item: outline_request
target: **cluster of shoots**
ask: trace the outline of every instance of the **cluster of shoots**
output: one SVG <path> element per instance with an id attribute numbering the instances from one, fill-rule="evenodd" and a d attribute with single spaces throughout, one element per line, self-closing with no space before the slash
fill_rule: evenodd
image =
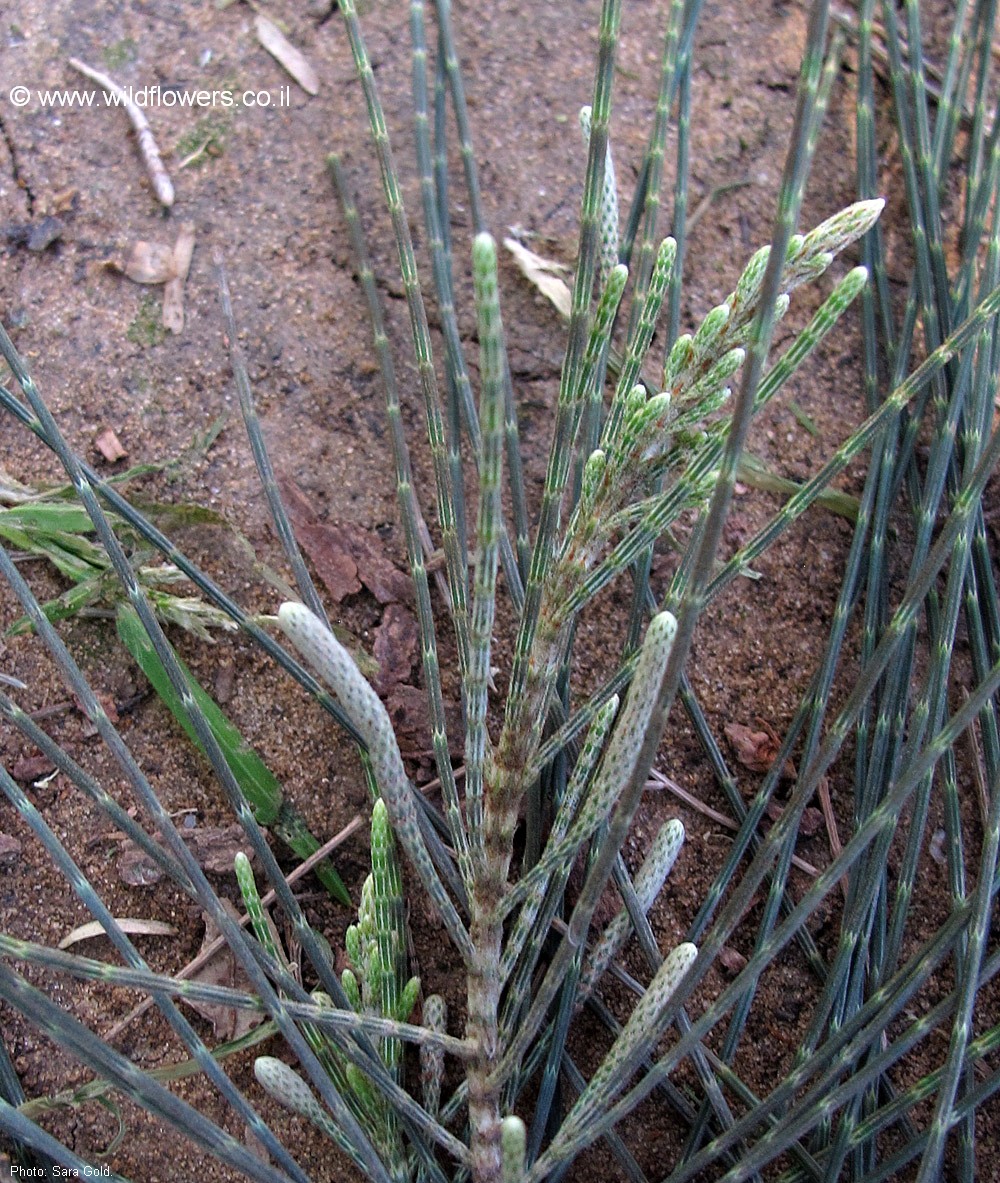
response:
<path id="1" fill-rule="evenodd" d="M 371 873 L 363 883 L 357 921 L 346 930 L 345 943 L 350 965 L 341 972 L 341 986 L 348 1003 L 357 1015 L 387 1021 L 387 1027 L 408 1022 L 416 1005 L 420 988 L 419 978 L 406 976 L 406 933 L 401 879 L 385 804 L 379 799 L 374 804 L 371 827 Z M 306 1026 L 304 1032 L 322 1065 L 395 1180 L 408 1178 L 410 1170 L 397 1119 L 390 1104 L 373 1087 L 363 1071 L 343 1055 L 336 1043 L 324 1035 L 320 1028 Z M 255 1074 L 266 1090 L 291 1109 L 304 1115 L 350 1154 L 350 1147 L 338 1126 L 297 1073 L 283 1061 L 272 1056 L 260 1056 L 255 1063 Z M 275 958 L 279 953 L 262 908 L 248 858 L 237 855 L 236 872 L 244 903 L 259 942 L 266 953 Z M 402 1042 L 390 1033 L 377 1043 L 382 1064 L 398 1084 L 402 1070 Z M 440 1090 L 440 1056 L 430 1052 L 430 1063 L 438 1068 L 425 1085 L 424 1105 Z M 444 1030 L 444 1000 L 433 994 L 423 1001 L 426 1014 L 440 1016 L 435 1029 Z M 334 1010 L 334 1001 L 319 989 L 311 997 L 320 1006 Z"/>
<path id="2" fill-rule="evenodd" d="M 579 365 L 560 396 L 559 417 L 567 440 L 551 457 L 544 495 L 557 523 L 548 538 L 539 534 L 527 577 L 517 647 L 495 740 L 489 732 L 493 624 L 503 523 L 499 497 L 503 423 L 503 375 L 495 246 L 486 233 L 473 244 L 472 260 L 480 345 L 482 455 L 472 586 L 451 594 L 463 672 L 463 705 L 466 724 L 464 801 L 459 799 L 454 780 L 443 776 L 448 851 L 431 842 L 418 794 L 408 778 L 388 713 L 350 655 L 319 616 L 300 603 L 284 603 L 278 615 L 279 627 L 334 695 L 362 738 L 390 824 L 460 957 L 468 983 L 463 1098 L 469 1115 L 469 1165 L 476 1183 L 497 1183 L 502 1178 L 539 1180 L 581 1152 L 596 1118 L 608 1111 L 644 1054 L 659 1041 L 670 996 L 698 952 L 684 943 L 667 955 L 621 1034 L 532 1169 L 517 1161 L 516 1100 L 522 1075 L 566 973 L 580 976 L 577 1006 L 589 995 L 629 928 L 624 912 L 597 940 L 586 960 L 581 952 L 597 902 L 610 876 L 638 801 L 639 760 L 670 655 L 677 624 L 669 609 L 653 614 L 635 660 L 627 695 L 598 704 L 560 797 L 547 803 L 551 822 L 533 864 L 514 875 L 515 831 L 527 797 L 540 776 L 543 727 L 557 706 L 557 680 L 569 658 L 573 629 L 591 599 L 689 511 L 703 510 L 714 488 L 728 427 L 725 408 L 757 311 L 770 248 L 757 252 L 730 297 L 708 314 L 695 334 L 679 337 L 668 353 L 658 388 L 649 392 L 637 376 L 648 367 L 653 330 L 676 260 L 676 244 L 668 237 L 661 248 L 605 414 L 602 391 L 612 331 L 629 272 L 621 263 L 609 268 Z M 853 206 L 788 244 L 775 316 L 784 314 L 790 290 L 823 274 L 838 253 L 871 228 L 883 204 L 873 200 Z M 860 291 L 866 275 L 860 267 L 843 279 L 783 362 L 786 371 L 799 361 Z M 554 950 L 546 939 L 574 863 L 589 849 L 591 871 L 569 917 L 567 934 Z M 684 832 L 676 821 L 658 838 L 645 891 L 648 909 L 680 848 Z M 579 494 L 562 527 L 557 522 L 574 456 L 583 449 Z M 269 1067 L 260 1078 L 292 1107 L 301 1107 L 301 1082 L 287 1092 Z M 596 445 L 587 449 L 582 435 L 588 408 L 605 418 Z M 382 999 L 382 1015 L 393 1015 L 392 1000 Z M 352 960 L 365 959 L 355 935 Z M 372 889 L 366 885 L 362 908 L 371 907 Z M 618 218 L 605 215 L 601 225 L 616 228 Z"/>
<path id="3" fill-rule="evenodd" d="M 599 118 L 586 109 L 580 118 L 592 157 L 583 216 L 599 266 L 580 265 L 538 527 L 529 542 L 493 238 L 478 232 L 471 247 L 481 382 L 476 407 L 459 348 L 448 356 L 464 424 L 473 442 L 478 481 L 475 527 L 467 541 L 458 527 L 465 515 L 453 426 L 447 442 L 432 364 L 421 367 L 465 723 L 463 797 L 450 760 L 423 541 L 391 368 L 382 356 L 399 496 L 414 581 L 443 812 L 436 818 L 409 780 L 387 709 L 328 624 L 301 565 L 295 570 L 307 602 L 282 604 L 276 623 L 333 698 L 329 707 L 361 747 L 373 793 L 372 869 L 345 944 L 350 966 L 337 979 L 326 943 L 308 927 L 289 894 L 280 897 L 321 982 L 304 997 L 262 909 L 248 860 L 239 856 L 237 874 L 255 938 L 256 982 L 302 1066 L 268 1055 L 256 1059 L 256 1077 L 269 1093 L 325 1131 L 368 1177 L 381 1183 L 470 1175 L 474 1183 L 538 1183 L 576 1158 L 597 1135 L 630 1080 L 674 1020 L 671 999 L 698 955 L 695 944 L 683 942 L 660 959 L 628 1022 L 554 1130 L 538 1114 L 528 1126 L 517 1112 L 527 1083 L 542 1072 L 541 1113 L 550 1107 L 569 1022 L 598 988 L 632 929 L 642 925 L 683 845 L 683 828 L 675 820 L 662 827 L 633 883 L 621 855 L 648 771 L 645 752 L 663 728 L 659 713 L 682 605 L 675 588 L 651 612 L 610 686 L 569 717 L 567 689 L 575 629 L 594 598 L 665 536 L 677 537 L 715 493 L 731 428 L 730 388 L 764 322 L 784 315 L 792 289 L 816 278 L 878 219 L 881 201 L 861 202 L 781 245 L 781 267 L 773 268 L 770 247 L 756 253 L 729 297 L 655 361 L 652 345 L 666 294 L 678 288 L 682 260 L 675 238 L 665 237 L 634 285 L 633 308 L 620 350 L 611 344 L 629 277 L 622 250 L 605 96 Z M 238 746 L 196 690 L 158 632 L 147 602 L 152 589 L 117 552 L 113 524 L 99 538 L 151 638 L 147 654 L 134 636 L 129 647 L 170 703 L 227 784 L 239 772 L 229 748 Z M 407 975 L 405 909 L 396 841 L 452 943 L 467 986 L 463 1033 L 450 1034 L 443 1003 Z M 755 393 L 755 410 L 771 398 L 860 292 L 866 275 L 860 267 L 844 277 Z M 231 800 L 265 864 L 270 856 L 257 828 L 277 818 L 280 798 L 230 785 Z M 500 569 L 519 622 L 510 668 L 493 649 Z M 627 905 L 602 931 L 591 932 L 595 909 L 613 878 Z M 417 356 L 430 357 L 418 292 L 411 284 Z M 501 496 L 506 453 L 518 521 L 509 529 Z M 362 42 L 351 40 L 369 104 L 377 102 Z M 420 1047 L 420 1089 L 406 1084 L 407 1043 Z M 516 866 L 515 834 L 526 816 L 526 858 Z M 568 897 L 570 872 L 584 858 L 583 888 Z M 405 219 L 396 220 L 404 275 L 408 262 Z M 457 1079 L 447 1056 L 458 1059 L 458 1088 L 443 1101 L 443 1081 Z M 73 482 L 86 503 L 85 474 L 79 468 Z M 352 4 L 344 3 L 350 33 L 358 32 Z M 376 348 L 385 348 L 375 303 Z M 275 985 L 266 992 L 260 966 Z"/>

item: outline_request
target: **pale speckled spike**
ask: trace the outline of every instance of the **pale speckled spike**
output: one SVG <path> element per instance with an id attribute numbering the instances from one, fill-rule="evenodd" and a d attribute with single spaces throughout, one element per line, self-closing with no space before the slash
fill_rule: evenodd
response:
<path id="1" fill-rule="evenodd" d="M 672 648 L 677 626 L 675 617 L 670 612 L 661 612 L 652 618 L 648 627 L 625 704 L 613 730 L 606 754 L 602 762 L 595 791 L 602 794 L 608 791 L 601 782 L 620 782 L 617 788 L 610 790 L 615 797 L 630 777 L 652 713 L 660 681 Z"/>
<path id="2" fill-rule="evenodd" d="M 422 1044 L 419 1053 L 421 1072 L 422 1098 L 424 1107 L 432 1117 L 437 1118 L 440 1110 L 440 1099 L 445 1067 L 444 1053 L 440 1047 L 432 1044 Z M 431 994 L 424 999 L 422 1011 L 423 1025 L 429 1030 L 442 1034 L 446 1033 L 447 1009 L 444 999 L 439 995 Z"/>
<path id="3" fill-rule="evenodd" d="M 611 1049 L 570 1112 L 549 1147 L 532 1168 L 532 1178 L 543 1178 L 557 1164 L 573 1157 L 582 1147 L 587 1128 L 617 1097 L 623 1085 L 635 1070 L 639 1057 L 651 1050 L 660 1035 L 664 1011 L 676 988 L 697 956 L 697 948 L 691 943 L 682 943 L 667 955 Z"/>
<path id="4" fill-rule="evenodd" d="M 257 1080 L 272 1097 L 288 1109 L 303 1116 L 337 1143 L 339 1147 L 354 1158 L 351 1148 L 333 1118 L 319 1103 L 303 1079 L 289 1066 L 275 1057 L 263 1056 L 255 1059 L 254 1072 Z"/>
<path id="5" fill-rule="evenodd" d="M 522 1183 L 524 1178 L 527 1134 L 524 1121 L 515 1115 L 509 1115 L 502 1120 L 501 1131 L 502 1183 Z"/>
<path id="6" fill-rule="evenodd" d="M 837 254 L 873 227 L 885 205 L 884 199 L 878 198 L 856 202 L 833 215 L 805 235 L 801 244 L 801 255 L 806 258 L 819 254 Z"/>
<path id="7" fill-rule="evenodd" d="M 617 720 L 600 767 L 577 818 L 563 839 L 548 843 L 539 862 L 508 894 L 508 907 L 518 903 L 536 890 L 543 877 L 574 857 L 581 845 L 609 815 L 618 797 L 630 780 L 645 734 L 676 632 L 676 621 L 672 614 L 663 612 L 654 616 L 648 627 L 626 702 Z"/>
<path id="8" fill-rule="evenodd" d="M 365 740 L 377 784 L 388 811 L 393 829 L 443 920 L 456 947 L 468 963 L 474 955 L 468 934 L 434 866 L 421 833 L 415 804 L 388 713 L 348 652 L 322 622 L 305 606 L 296 602 L 284 602 L 279 609 L 278 619 L 281 629 L 337 696 L 351 721 Z"/>
<path id="9" fill-rule="evenodd" d="M 603 288 L 612 270 L 618 262 L 620 237 L 619 224 L 619 203 L 614 166 L 609 141 L 606 153 L 600 215 L 600 246 L 599 285 Z M 585 145 L 589 145 L 591 130 L 592 111 L 590 106 L 584 106 L 580 112 L 579 119 Z"/>
<path id="10" fill-rule="evenodd" d="M 657 898 L 676 860 L 684 841 L 684 826 L 678 819 L 672 819 L 660 828 L 643 863 L 635 877 L 634 888 L 643 913 L 647 913 Z M 588 953 L 580 977 L 576 1005 L 581 1006 L 593 992 L 601 978 L 626 941 L 633 927 L 627 909 L 622 909 L 607 927 Z"/>

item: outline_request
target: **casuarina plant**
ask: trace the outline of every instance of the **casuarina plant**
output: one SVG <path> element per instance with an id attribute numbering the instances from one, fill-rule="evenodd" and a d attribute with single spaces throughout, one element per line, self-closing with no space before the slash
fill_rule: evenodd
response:
<path id="1" fill-rule="evenodd" d="M 987 341 L 1000 303 L 992 238 L 977 302 L 966 279 L 916 369 L 895 334 L 892 389 L 879 395 L 879 364 L 869 366 L 869 417 L 754 538 L 724 564 L 715 558 L 749 426 L 863 291 L 869 328 L 874 314 L 866 267 L 844 272 L 806 325 L 773 357 L 770 339 L 798 287 L 816 281 L 859 240 L 879 281 L 881 199 L 864 183 L 862 200 L 797 234 L 799 207 L 842 45 L 827 46 L 827 4 L 814 3 L 772 242 L 751 257 L 733 290 L 689 333 L 679 333 L 687 146 L 680 140 L 674 234 L 657 230 L 667 127 L 675 103 L 685 125 L 698 0 L 672 6 L 653 128 L 630 213 L 621 218 L 608 137 L 620 13 L 618 0 L 603 4 L 595 85 L 581 119 L 588 151 L 565 350 L 537 519 L 530 521 L 494 240 L 485 227 L 448 2 L 435 5 L 438 41 L 432 118 L 423 3 L 410 4 L 418 173 L 444 356 L 437 360 L 384 116 L 353 0 L 339 3 L 367 110 L 406 297 L 431 464 L 445 601 L 434 608 L 427 534 L 385 325 L 355 203 L 340 159 L 330 159 L 370 313 L 417 615 L 441 810 L 414 787 L 387 709 L 332 629 L 289 526 L 257 424 L 224 275 L 220 278 L 233 366 L 263 485 L 300 594 L 269 618 L 251 618 L 70 449 L 5 331 L 0 346 L 23 398 L 3 387 L 3 406 L 57 453 L 127 599 L 129 628 L 137 622 L 247 838 L 235 865 L 249 932 L 225 908 L 6 550 L 0 568 L 144 807 L 148 831 L 3 693 L 3 713 L 207 912 L 250 982 L 243 991 L 153 973 L 52 827 L 6 771 L 0 785 L 111 939 L 123 964 L 108 964 L 0 934 L 0 996 L 106 1082 L 248 1178 L 270 1181 L 341 1177 L 346 1166 L 311 1162 L 282 1141 L 224 1069 L 235 1047 L 209 1049 L 176 1000 L 212 1001 L 264 1014 L 276 1043 L 254 1061 L 256 1081 L 283 1106 L 309 1119 L 365 1178 L 379 1182 L 541 1183 L 558 1179 L 597 1140 L 605 1141 L 625 1178 L 647 1179 L 620 1125 L 651 1093 L 683 1122 L 688 1144 L 662 1177 L 676 1183 L 710 1169 L 728 1180 L 755 1178 L 780 1159 L 787 1178 L 879 1177 L 880 1135 L 897 1117 L 927 1179 L 940 1161 L 947 1132 L 975 1112 L 974 1058 L 994 1049 L 998 1029 L 969 1037 L 976 986 L 989 971 L 984 931 L 996 873 L 996 799 L 988 807 L 978 889 L 955 892 L 947 923 L 904 960 L 905 910 L 886 913 L 882 862 L 902 805 L 928 791 L 934 767 L 974 718 L 989 731 L 1000 672 L 988 622 L 967 699 L 948 715 L 945 677 L 929 685 L 914 728 L 889 759 L 858 753 L 869 790 L 842 851 L 797 901 L 786 886 L 800 816 L 850 730 L 884 718 L 888 663 L 910 683 L 914 619 L 952 550 L 973 559 L 981 494 L 1000 449 L 977 402 L 975 433 L 948 394 L 977 372 L 980 395 L 997 369 Z M 734 786 L 684 672 L 699 616 L 865 447 L 879 453 L 858 508 L 854 549 L 825 658 L 757 798 L 732 800 L 740 824 L 728 862 L 682 942 L 662 951 L 646 919 L 684 843 L 679 821 L 663 824 L 633 877 L 625 847 L 674 703 L 693 719 L 721 783 Z M 176 657 L 115 527 L 125 521 L 295 676 L 355 741 L 373 803 L 370 865 L 341 967 L 288 886 L 232 765 L 221 728 Z M 267 1162 L 92 1033 L 12 967 L 16 961 L 145 990 L 221 1096 L 262 1144 Z M 870 618 L 861 671 L 838 717 L 823 723 L 862 559 L 902 485 L 916 440 L 903 409 L 926 399 L 937 410 L 939 446 L 966 430 L 966 452 L 933 454 L 935 488 L 952 492 L 935 539 L 919 482 L 908 487 L 924 511 L 919 553 L 897 610 Z M 730 1065 L 762 972 L 796 939 L 822 984 L 822 1003 L 791 1073 L 767 1099 L 755 1096 Z M 965 1025 L 941 1070 L 916 1091 L 896 1087 L 885 1066 L 887 1032 L 942 957 L 962 952 L 957 990 L 935 1006 L 932 1027 L 952 1014 Z M 633 612 L 621 655 L 589 698 L 574 694 L 574 641 L 596 599 L 613 581 L 631 579 Z M 471 263 L 479 364 L 469 366 L 456 317 L 453 272 L 464 265 L 449 219 L 445 131 L 449 107 L 456 117 L 472 226 Z M 456 1014 L 409 973 L 406 909 L 421 892 L 444 931 L 465 997 Z M 0 1122 L 24 1162 L 86 1165 L 40 1126 L 6 1054 L 0 1056 Z M 767 900 L 751 958 L 709 1003 L 698 992 L 715 958 L 760 891 Z M 446 628 L 461 684 L 463 778 L 456 771 L 438 651 Z M 586 1006 L 610 1028 L 607 1048 L 587 1073 L 575 1065 L 568 1036 Z M 253 854 L 309 966 L 303 981 L 270 925 L 248 856 Z M 840 950 L 828 964 L 806 925 L 816 908 L 838 896 L 846 883 Z M 801 741 L 800 770 L 786 807 L 767 833 L 759 823 L 792 747 Z M 924 320 L 946 303 L 929 249 L 914 299 Z M 601 1003 L 601 987 L 611 972 L 636 996 L 623 1026 Z M 677 571 L 657 598 L 648 579 L 654 545 L 675 547 Z M 934 636 L 952 637 L 959 605 L 972 606 L 963 566 Z M 632 934 L 650 965 L 644 987 L 615 965 Z M 878 934 L 879 971 L 868 978 L 856 943 L 861 932 Z M 960 34 L 950 86 L 978 60 Z M 915 1108 L 932 1095 L 944 1097 L 927 1131 L 916 1127 Z M 595 919 L 612 883 L 623 906 L 607 923 Z M 988 198 L 975 187 L 978 233 L 984 235 Z M 500 616 L 514 620 L 512 650 L 501 648 Z M 670 1079 L 683 1063 L 698 1089 Z"/>

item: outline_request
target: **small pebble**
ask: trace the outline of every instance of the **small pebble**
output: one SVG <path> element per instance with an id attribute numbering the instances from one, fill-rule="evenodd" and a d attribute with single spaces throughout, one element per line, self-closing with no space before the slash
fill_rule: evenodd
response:
<path id="1" fill-rule="evenodd" d="M 39 253 L 43 251 L 53 243 L 62 237 L 64 226 L 60 219 L 48 214 L 32 226 L 27 241 L 27 247 L 29 251 Z"/>
<path id="2" fill-rule="evenodd" d="M 0 868 L 8 868 L 12 866 L 19 860 L 22 850 L 22 845 L 20 841 L 12 836 L 0 832 Z"/>

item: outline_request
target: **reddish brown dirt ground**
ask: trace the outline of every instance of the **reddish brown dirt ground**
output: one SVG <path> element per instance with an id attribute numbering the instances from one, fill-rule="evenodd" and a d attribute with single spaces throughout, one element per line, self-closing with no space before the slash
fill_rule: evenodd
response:
<path id="1" fill-rule="evenodd" d="M 337 149 L 360 196 L 398 359 L 406 356 L 406 317 L 362 105 L 339 15 L 319 0 L 276 12 L 320 75 L 316 98 L 291 85 L 289 105 L 197 113 L 165 104 L 147 112 L 178 191 L 169 216 L 158 207 L 122 111 L 53 109 L 33 99 L 19 110 L 0 94 L 0 235 L 0 313 L 71 443 L 104 471 L 114 471 L 95 451 L 95 437 L 112 427 L 133 463 L 174 460 L 222 414 L 227 424 L 207 455 L 134 485 L 137 496 L 211 506 L 249 542 L 260 561 L 284 571 L 238 413 L 211 258 L 222 251 L 265 435 L 279 472 L 296 482 L 322 520 L 362 530 L 397 564 L 405 561 L 386 442 L 381 389 L 347 237 L 323 159 Z M 590 97 L 599 3 L 530 5 L 455 6 L 487 218 L 498 238 L 513 226 L 532 233 L 535 250 L 573 262 L 584 159 L 576 112 Z M 767 241 L 791 118 L 806 16 L 795 2 L 708 2 L 697 38 L 689 209 L 726 185 L 691 230 L 681 318 L 687 330 L 731 289 L 748 255 Z M 0 22 L 0 78 L 36 89 L 81 86 L 66 60 L 75 55 L 133 86 L 268 91 L 275 96 L 288 79 L 255 39 L 250 6 L 21 0 Z M 815 669 L 839 583 L 851 527 L 826 511 L 812 511 L 706 614 L 691 657 L 691 678 L 714 728 L 763 719 L 782 733 Z M 351 745 L 246 642 L 225 640 L 213 649 L 181 635 L 178 646 L 209 688 L 235 671 L 226 706 L 322 838 L 338 832 L 367 801 Z M 833 335 L 754 432 L 751 447 L 783 476 L 802 480 L 863 417 L 855 327 Z M 33 792 L 53 828 L 69 841 L 116 914 L 168 921 L 177 936 L 139 940 L 156 969 L 177 972 L 200 947 L 201 913 L 170 887 L 128 888 L 115 872 L 119 844 L 107 824 L 59 777 Z M 503 258 L 502 295 L 533 504 L 537 501 L 565 336 L 560 320 Z M 679 864 L 651 916 L 662 949 L 681 938 L 729 846 L 725 830 L 664 793 L 646 795 L 628 852 L 638 858 L 665 817 L 680 815 L 689 835 Z M 630 195 L 655 96 L 667 0 L 625 5 L 612 134 L 621 190 Z M 0 923 L 14 935 L 55 944 L 87 916 L 9 806 L 0 804 L 0 830 L 23 844 L 0 882 Z M 122 730 L 170 810 L 191 810 L 199 826 L 227 823 L 226 809 L 204 762 L 179 738 L 162 706 L 147 696 L 122 719 Z M 793 1057 L 817 987 L 793 949 L 765 980 L 736 1066 L 751 1088 L 764 1093 Z M 412 157 L 409 38 L 404 7 L 370 2 L 362 15 L 417 241 L 419 200 Z M 186 220 L 197 228 L 181 334 L 162 334 L 156 325 L 161 289 L 138 287 L 105 265 L 136 239 L 171 243 Z M 120 1109 L 127 1135 L 107 1161 L 141 1183 L 227 1180 L 231 1175 L 127 1104 Z M 801 221 L 812 226 L 852 198 L 853 73 L 846 67 L 836 85 Z M 277 599 L 231 531 L 185 530 L 182 541 L 246 608 L 273 612 Z M 143 682 L 104 621 L 73 620 L 63 632 L 99 691 L 119 704 L 132 702 Z M 0 1020 L 28 1096 L 44 1095 L 88 1078 L 68 1057 L 2 1007 Z M 602 680 L 630 603 L 625 582 L 582 627 L 577 648 L 582 688 Z M 0 666 L 29 684 L 18 700 L 29 711 L 65 703 L 67 695 L 36 641 L 0 641 Z M 685 720 L 674 720 L 657 767 L 709 806 L 727 808 Z M 424 989 L 445 993 L 459 1024 L 463 990 L 432 921 L 415 902 L 411 919 Z M 642 1166 L 657 1175 L 683 1138 L 667 1111 L 650 1102 L 622 1130 Z M 133 1005 L 132 994 L 30 974 L 99 1032 Z M 119 1130 L 114 1115 L 93 1104 L 48 1116 L 45 1124 L 82 1155 L 95 1156 Z M 56 462 L 24 432 L 3 421 L 3 464 L 21 481 L 58 481 Z M 345 1168 L 318 1137 L 262 1099 L 262 1106 L 319 1180 L 345 1178 Z M 45 724 L 94 774 L 120 779 L 70 706 Z M 163 1025 L 148 1014 L 128 1028 L 117 1046 L 147 1067 L 176 1057 Z M 730 554 L 778 505 L 769 495 L 741 491 L 723 545 Z M 365 590 L 343 601 L 338 619 L 369 650 L 382 608 Z M 367 856 L 362 832 L 337 852 L 337 865 L 356 896 Z M 308 912 L 337 948 L 350 915 L 311 895 Z M 40 253 L 26 249 L 16 230 L 58 215 L 63 236 Z M 832 284 L 830 277 L 797 296 L 779 342 L 805 321 Z M 407 425 L 416 439 L 420 424 L 414 368 L 400 364 Z M 842 820 L 850 815 L 849 755 L 832 775 L 833 804 Z M 800 843 L 800 857 L 820 867 L 831 857 L 823 829 Z M 459 196 L 452 212 L 456 251 L 468 249 L 469 216 Z M 578 1177 L 603 1180 L 616 1170 L 603 1151 L 592 1153 Z M 188 1082 L 181 1094 L 218 1114 L 207 1088 Z M 466 278 L 459 286 L 462 333 L 473 336 Z M 0 743 L 11 762 L 31 753 L 7 732 Z M 575 1048 L 585 1069 L 594 1034 L 586 1029 Z M 257 1099 L 247 1055 L 235 1075 Z M 34 564 L 30 576 L 51 595 L 58 586 Z M 3 593 L 0 622 L 15 618 L 13 599 Z M 420 458 L 418 471 L 430 506 L 429 466 Z M 181 169 L 181 161 L 210 139 L 201 159 Z M 721 970 L 703 992 L 706 999 L 726 982 Z M 740 787 L 750 797 L 759 779 L 746 772 Z M 235 897 L 232 878 L 218 876 L 220 891 Z M 859 467 L 842 484 L 857 492 Z"/>

